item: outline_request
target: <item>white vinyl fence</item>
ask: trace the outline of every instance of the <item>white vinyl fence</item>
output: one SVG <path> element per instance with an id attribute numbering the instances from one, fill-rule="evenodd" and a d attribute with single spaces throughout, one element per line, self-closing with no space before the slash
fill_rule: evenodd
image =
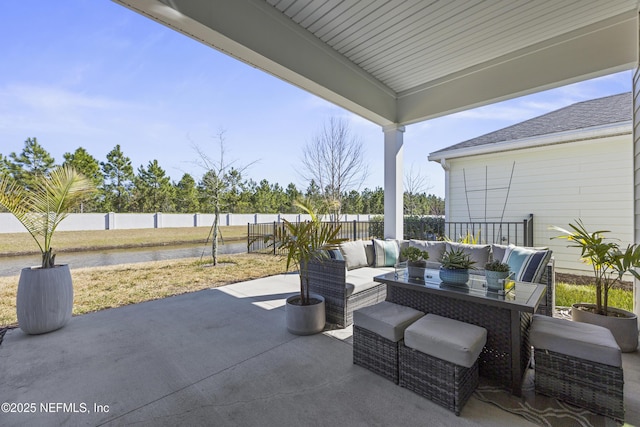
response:
<path id="1" fill-rule="evenodd" d="M 69 231 L 159 228 L 201 227 L 212 226 L 215 214 L 138 213 L 111 213 L 93 213 L 71 214 L 59 225 L 58 230 Z M 292 222 L 308 220 L 308 215 L 288 214 L 220 214 L 220 226 L 242 225 L 272 222 L 280 222 L 284 219 Z M 10 233 L 27 232 L 11 213 L 0 213 L 0 233 Z M 342 221 L 358 220 L 363 221 L 368 221 L 372 215 L 343 215 Z"/>

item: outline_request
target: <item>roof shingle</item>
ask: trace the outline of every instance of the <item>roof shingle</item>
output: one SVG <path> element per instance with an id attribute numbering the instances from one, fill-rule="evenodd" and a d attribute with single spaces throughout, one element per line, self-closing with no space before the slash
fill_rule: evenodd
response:
<path id="1" fill-rule="evenodd" d="M 631 92 L 580 102 L 516 124 L 448 147 L 437 151 L 432 154 L 463 148 L 473 147 L 501 142 L 518 140 L 533 137 L 623 122 L 632 120 L 632 97 Z"/>

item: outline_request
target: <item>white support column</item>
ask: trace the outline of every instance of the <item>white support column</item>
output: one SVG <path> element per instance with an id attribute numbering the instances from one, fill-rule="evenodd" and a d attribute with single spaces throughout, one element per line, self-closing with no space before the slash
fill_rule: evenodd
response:
<path id="1" fill-rule="evenodd" d="M 393 125 L 383 127 L 384 137 L 384 237 L 403 239 L 403 234 L 403 134 L 405 130 L 404 126 Z"/>

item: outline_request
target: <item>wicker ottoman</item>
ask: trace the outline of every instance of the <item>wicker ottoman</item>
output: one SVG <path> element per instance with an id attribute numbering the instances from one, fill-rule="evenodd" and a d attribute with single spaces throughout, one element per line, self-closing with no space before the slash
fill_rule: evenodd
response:
<path id="1" fill-rule="evenodd" d="M 534 347 L 535 373 L 535 391 L 614 419 L 624 421 L 623 375 L 621 355 L 621 351 L 610 331 L 600 326 L 537 315 L 535 315 L 530 330 L 530 343 Z"/>
<path id="2" fill-rule="evenodd" d="M 377 304 L 359 309 L 354 312 L 353 341 L 353 363 L 369 369 L 373 372 L 398 383 L 398 350 L 399 342 L 403 339 L 405 328 L 418 319 L 424 316 L 424 313 L 414 309 L 384 301 Z"/>
<path id="3" fill-rule="evenodd" d="M 400 385 L 421 395 L 459 415 L 462 408 L 477 386 L 479 381 L 478 372 L 478 358 L 486 342 L 487 332 L 484 328 L 432 314 L 428 314 L 408 327 L 405 332 L 404 341 L 400 346 L 399 377 Z"/>

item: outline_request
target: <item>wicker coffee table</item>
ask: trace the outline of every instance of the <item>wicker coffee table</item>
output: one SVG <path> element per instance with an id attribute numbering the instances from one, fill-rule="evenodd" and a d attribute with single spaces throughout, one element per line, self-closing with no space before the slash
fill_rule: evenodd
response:
<path id="1" fill-rule="evenodd" d="M 511 391 L 515 395 L 520 396 L 522 379 L 529 361 L 531 350 L 528 340 L 528 331 L 532 318 L 546 291 L 546 285 L 522 282 L 516 282 L 512 289 L 504 295 L 487 290 L 484 277 L 473 275 L 466 286 L 444 284 L 439 281 L 438 270 L 425 270 L 425 280 L 409 279 L 401 270 L 374 277 L 376 281 L 387 285 L 387 301 L 411 307 L 426 313 L 431 313 L 484 327 L 487 331 L 487 341 L 479 360 L 479 369 L 480 375 Z"/>

